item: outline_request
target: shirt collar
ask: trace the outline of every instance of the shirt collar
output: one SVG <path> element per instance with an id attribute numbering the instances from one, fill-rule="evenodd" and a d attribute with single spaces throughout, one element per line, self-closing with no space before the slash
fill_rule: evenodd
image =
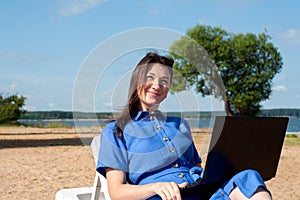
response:
<path id="1" fill-rule="evenodd" d="M 164 114 L 160 111 L 159 110 L 155 111 L 150 111 L 152 112 L 146 111 L 139 111 L 134 119 L 136 121 L 138 121 L 145 118 L 150 118 L 148 117 L 153 116 L 157 118 L 161 118 L 161 119 L 165 118 Z"/>
<path id="2" fill-rule="evenodd" d="M 142 119 L 146 117 L 149 117 L 150 115 L 151 114 L 147 111 L 139 111 L 134 119 L 136 121 L 140 121 L 138 120 Z"/>

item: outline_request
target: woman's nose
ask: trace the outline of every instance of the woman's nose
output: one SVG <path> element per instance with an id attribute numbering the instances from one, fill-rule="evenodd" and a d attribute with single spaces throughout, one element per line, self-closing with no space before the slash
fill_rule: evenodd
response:
<path id="1" fill-rule="evenodd" d="M 155 89 L 159 89 L 160 87 L 159 81 L 158 80 L 154 80 L 152 83 L 152 88 Z"/>

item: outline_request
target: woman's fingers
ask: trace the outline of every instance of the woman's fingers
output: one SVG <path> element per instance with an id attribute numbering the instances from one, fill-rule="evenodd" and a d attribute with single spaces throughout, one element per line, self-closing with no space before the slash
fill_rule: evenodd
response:
<path id="1" fill-rule="evenodd" d="M 160 185 L 158 185 L 159 189 L 157 193 L 163 200 L 181 200 L 181 197 L 178 185 L 174 182 L 166 182 L 164 183 L 160 183 Z"/>
<path id="2" fill-rule="evenodd" d="M 177 187 L 181 188 L 185 188 L 188 184 L 189 183 L 185 182 L 177 185 L 179 186 Z"/>

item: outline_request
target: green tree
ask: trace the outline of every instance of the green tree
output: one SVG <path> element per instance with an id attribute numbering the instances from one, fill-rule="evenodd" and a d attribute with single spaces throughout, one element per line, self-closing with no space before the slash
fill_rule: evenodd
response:
<path id="1" fill-rule="evenodd" d="M 236 34 L 230 33 L 221 28 L 201 25 L 198 25 L 188 30 L 187 34 L 191 39 L 184 37 L 173 43 L 170 49 L 171 53 L 175 58 L 175 63 L 174 68 L 186 79 L 180 79 L 174 82 L 172 89 L 175 92 L 183 90 L 192 87 L 204 96 L 211 95 L 213 90 L 218 91 L 213 93 L 224 101 L 226 113 L 229 115 L 254 116 L 260 112 L 261 106 L 261 101 L 267 100 L 271 93 L 272 80 L 277 73 L 279 73 L 283 65 L 282 58 L 277 48 L 270 42 L 271 38 L 266 32 L 261 33 L 257 35 L 251 33 L 243 34 Z M 205 50 L 199 50 L 197 45 L 201 46 Z M 217 79 L 218 74 L 222 80 Z M 216 90 L 216 86 L 221 87 Z M 208 82 L 216 82 L 213 84 Z M 215 67 L 215 72 L 212 68 Z M 198 44 L 192 44 L 193 42 Z"/>
<path id="2" fill-rule="evenodd" d="M 25 104 L 25 102 L 26 98 L 22 96 L 19 96 L 16 94 L 5 97 L 2 97 L 4 96 L 0 94 L 0 123 L 16 123 L 20 116 L 26 112 L 27 111 L 23 109 L 23 107 Z"/>

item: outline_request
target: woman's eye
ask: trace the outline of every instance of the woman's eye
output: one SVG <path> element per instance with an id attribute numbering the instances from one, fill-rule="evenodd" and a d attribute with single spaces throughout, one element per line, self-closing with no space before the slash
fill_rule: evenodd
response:
<path id="1" fill-rule="evenodd" d="M 161 80 L 161 84 L 163 85 L 167 85 L 168 83 L 168 81 L 166 80 Z"/>
<path id="2" fill-rule="evenodd" d="M 146 80 L 148 81 L 152 81 L 154 79 L 153 76 L 148 76 L 150 75 L 146 76 Z"/>

